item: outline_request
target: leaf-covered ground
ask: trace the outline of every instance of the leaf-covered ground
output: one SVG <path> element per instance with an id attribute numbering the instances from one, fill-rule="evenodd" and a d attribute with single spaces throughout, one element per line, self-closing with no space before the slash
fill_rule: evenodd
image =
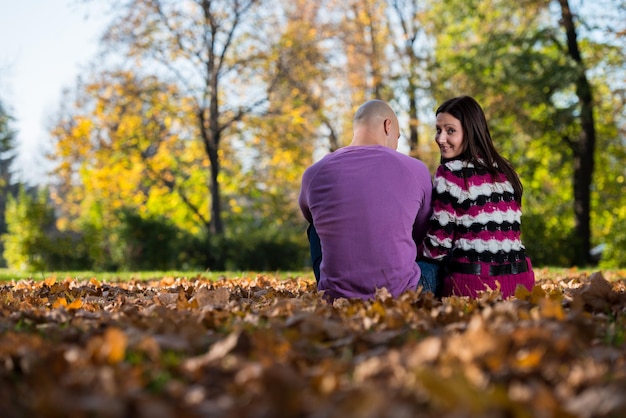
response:
<path id="1" fill-rule="evenodd" d="M 0 283 L 0 417 L 9 417 L 494 417 L 626 417 L 626 275 L 619 272 L 586 274 L 573 271 L 559 275 L 538 271 L 539 281 L 533 292 L 518 292 L 515 299 L 503 301 L 495 291 L 475 300 L 456 298 L 433 299 L 430 295 L 410 292 L 395 300 L 382 291 L 370 302 L 340 300 L 331 305 L 322 300 L 311 280 L 300 278 L 281 280 L 267 276 L 233 278 L 211 281 L 201 277 L 122 282 L 53 278 Z"/>

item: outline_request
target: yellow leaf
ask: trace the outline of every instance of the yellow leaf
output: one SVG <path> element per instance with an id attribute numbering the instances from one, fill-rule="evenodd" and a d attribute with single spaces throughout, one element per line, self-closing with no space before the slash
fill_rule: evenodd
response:
<path id="1" fill-rule="evenodd" d="M 515 364 L 518 368 L 523 369 L 531 369 L 535 368 L 539 366 L 542 360 L 545 350 L 541 348 L 535 348 L 531 350 L 523 350 L 517 353 L 515 357 Z"/>
<path id="2" fill-rule="evenodd" d="M 515 297 L 518 299 L 530 302 L 536 304 L 542 299 L 546 297 L 546 292 L 539 286 L 534 286 L 532 291 L 528 291 L 524 286 L 517 286 L 515 293 Z"/>
<path id="3" fill-rule="evenodd" d="M 54 308 L 67 307 L 68 305 L 67 300 L 63 297 L 56 299 L 52 306 Z"/>
<path id="4" fill-rule="evenodd" d="M 379 315 L 381 317 L 385 317 L 386 312 L 385 308 L 381 302 L 377 300 L 378 301 L 373 302 L 371 307 L 371 311 L 375 314 Z"/>
<path id="5" fill-rule="evenodd" d="M 558 300 L 543 298 L 545 299 L 541 299 L 539 304 L 541 316 L 544 318 L 551 318 L 559 320 L 564 320 L 565 316 L 561 302 Z"/>
<path id="6" fill-rule="evenodd" d="M 71 303 L 67 306 L 67 308 L 68 310 L 77 309 L 81 308 L 83 304 L 81 299 L 76 299 Z"/>
<path id="7" fill-rule="evenodd" d="M 121 330 L 117 328 L 108 328 L 104 335 L 104 341 L 101 352 L 110 364 L 114 364 L 119 362 L 124 359 L 128 340 L 126 334 Z"/>
<path id="8" fill-rule="evenodd" d="M 531 293 L 525 286 L 519 285 L 518 285 L 515 290 L 514 297 L 520 300 L 526 301 L 530 299 Z"/>

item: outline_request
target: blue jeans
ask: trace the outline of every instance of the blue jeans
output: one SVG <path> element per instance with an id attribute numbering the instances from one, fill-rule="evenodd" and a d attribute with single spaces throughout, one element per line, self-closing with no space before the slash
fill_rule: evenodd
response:
<path id="1" fill-rule="evenodd" d="M 435 263 L 424 261 L 418 261 L 417 263 L 421 270 L 421 277 L 418 285 L 423 287 L 424 291 L 431 292 L 437 297 L 440 297 L 443 285 L 440 275 L 440 266 Z"/>
<path id="2" fill-rule="evenodd" d="M 311 223 L 307 229 L 307 236 L 309 241 L 310 249 L 310 254 L 312 265 L 317 284 L 319 283 L 320 277 L 320 266 L 322 258 L 321 242 L 316 230 Z"/>

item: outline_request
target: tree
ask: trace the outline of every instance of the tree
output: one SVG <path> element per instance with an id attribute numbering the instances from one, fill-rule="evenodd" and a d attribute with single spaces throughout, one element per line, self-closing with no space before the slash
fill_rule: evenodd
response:
<path id="1" fill-rule="evenodd" d="M 202 229 L 220 243 L 251 236 L 252 229 L 261 238 L 287 236 L 300 228 L 301 217 L 295 204 L 301 172 L 322 152 L 333 151 L 348 142 L 353 110 L 365 100 L 375 96 L 391 101 L 404 121 L 404 109 L 408 110 L 410 154 L 416 155 L 421 132 L 426 132 L 419 116 L 432 115 L 432 104 L 458 94 L 473 94 L 483 104 L 499 149 L 516 165 L 525 185 L 525 236 L 539 264 L 558 260 L 558 264 L 586 263 L 578 254 L 587 250 L 572 245 L 580 234 L 575 202 L 580 197 L 576 156 L 579 139 L 588 137 L 581 122 L 581 70 L 594 94 L 588 104 L 602 110 L 592 111 L 596 144 L 615 151 L 599 160 L 606 171 L 592 171 L 590 197 L 591 242 L 602 242 L 621 229 L 611 220 L 626 218 L 618 208 L 626 203 L 612 195 L 622 196 L 622 188 L 609 179 L 622 177 L 623 155 L 623 86 L 623 22 L 613 25 L 611 42 L 590 33 L 590 22 L 571 12 L 582 64 L 568 51 L 568 37 L 554 12 L 560 10 L 560 3 L 535 0 L 446 1 L 384 0 L 298 0 L 277 2 L 269 9 L 263 0 L 201 1 L 130 0 L 116 3 L 115 19 L 104 37 L 107 46 L 129 59 L 78 86 L 78 105 L 57 126 L 60 183 L 56 197 L 68 219 L 92 220 L 90 226 L 119 221 L 114 213 L 124 205 L 148 225 L 167 215 L 179 229 Z M 420 157 L 429 156 L 429 148 L 420 147 Z"/>
<path id="2" fill-rule="evenodd" d="M 598 168 L 595 172 L 592 193 L 592 200 L 593 216 L 592 221 L 594 237 L 597 244 L 596 251 L 602 250 L 594 255 L 600 259 L 600 267 L 614 268 L 626 266 L 626 208 L 626 175 L 624 168 L 626 161 L 626 121 L 622 119 L 616 109 L 626 109 L 626 97 L 622 96 L 625 92 L 609 88 L 608 84 L 601 84 L 595 83 L 594 93 L 598 107 L 596 112 L 597 118 L 597 148 L 602 152 L 597 152 L 595 164 Z"/>
<path id="3" fill-rule="evenodd" d="M 11 124 L 13 119 L 3 106 L 2 102 L 0 102 L 0 187 L 4 189 L 10 185 L 11 181 L 11 165 L 15 157 L 15 133 L 11 127 Z"/>
<path id="4" fill-rule="evenodd" d="M 461 92 L 477 96 L 486 109 L 496 138 L 503 138 L 501 147 L 518 168 L 527 188 L 527 219 L 541 219 L 554 224 L 562 238 L 560 254 L 569 253 L 567 262 L 585 266 L 593 261 L 589 253 L 591 238 L 591 195 L 596 142 L 592 90 L 588 75 L 600 68 L 609 69 L 600 52 L 612 47 L 589 34 L 582 43 L 575 35 L 571 13 L 563 15 L 561 21 L 570 30 L 561 33 L 561 24 L 553 16 L 554 6 L 561 10 L 562 4 L 530 0 L 511 2 L 507 0 L 493 0 L 488 2 L 447 2 L 436 6 L 432 16 L 441 35 L 437 37 L 437 76 L 440 81 L 433 86 L 435 97 L 442 98 Z M 593 59 L 583 63 L 580 49 L 583 44 Z M 548 233 L 535 239 L 554 239 Z M 539 232 L 541 228 L 525 228 Z M 569 218 L 573 228 L 568 231 Z"/>
<path id="5" fill-rule="evenodd" d="M 302 0 L 290 0 L 284 2 L 285 25 L 280 37 L 272 48 L 272 54 L 267 62 L 267 83 L 273 81 L 273 89 L 269 96 L 269 110 L 263 119 L 272 121 L 275 116 L 282 117 L 294 110 L 301 116 L 292 120 L 300 127 L 304 127 L 303 136 L 315 142 L 309 150 L 310 155 L 304 160 L 305 165 L 315 149 L 324 148 L 334 151 L 343 145 L 343 114 L 351 112 L 351 107 L 344 104 L 350 96 L 346 94 L 344 78 L 345 73 L 338 61 L 340 61 L 337 45 L 337 14 L 333 12 L 332 4 Z"/>
<path id="6" fill-rule="evenodd" d="M 570 3 L 570 7 L 575 6 L 577 10 L 570 10 L 575 25 L 576 37 L 581 54 L 582 64 L 591 87 L 595 141 L 598 152 L 594 153 L 592 184 L 590 192 L 591 198 L 591 232 L 593 241 L 602 252 L 593 255 L 600 258 L 600 264 L 604 267 L 617 267 L 626 265 L 626 254 L 623 250 L 626 244 L 626 183 L 624 179 L 624 166 L 626 159 L 626 80 L 624 73 L 626 63 L 626 1 L 601 0 L 588 9 L 579 4 Z M 579 114 L 579 131 L 571 134 L 577 141 L 585 130 L 582 110 Z M 563 20 L 561 26 L 566 31 Z"/>
<path id="7" fill-rule="evenodd" d="M 34 196 L 21 186 L 17 198 L 9 195 L 6 212 L 7 232 L 1 236 L 4 243 L 4 256 L 10 268 L 24 270 L 43 270 L 46 266 L 46 257 L 51 251 L 51 240 L 48 233 L 53 225 L 54 219 L 53 209 L 47 202 L 47 191 L 41 190 Z"/>
<path id="8" fill-rule="evenodd" d="M 159 230 L 156 225 L 165 218 L 161 231 L 173 231 L 177 229 L 193 236 L 205 230 L 209 222 L 208 208 L 204 204 L 208 189 L 203 175 L 209 163 L 195 138 L 196 124 L 185 124 L 193 118 L 186 100 L 181 99 L 176 86 L 166 84 L 152 76 L 141 77 L 124 71 L 103 72 L 88 83 L 78 83 L 75 101 L 66 96 L 64 103 L 74 103 L 74 107 L 66 109 L 61 113 L 52 133 L 56 141 L 52 158 L 56 164 L 54 171 L 56 181 L 52 188 L 52 196 L 57 206 L 59 228 L 64 231 L 73 231 L 83 235 L 90 257 L 96 268 L 109 269 L 145 262 L 154 255 L 154 251 L 134 254 L 119 248 L 131 247 L 131 243 L 121 241 L 133 237 L 133 227 L 139 232 L 144 227 Z M 123 259 L 134 255 L 145 258 L 141 260 Z M 143 236 L 154 238 L 158 234 L 148 235 L 142 232 Z M 161 263 L 176 261 L 162 258 Z M 158 245 L 153 242 L 143 246 Z"/>
<path id="9" fill-rule="evenodd" d="M 389 0 L 389 31 L 393 36 L 393 45 L 397 61 L 401 64 L 393 71 L 397 74 L 393 77 L 401 85 L 398 96 L 405 96 L 408 103 L 408 127 L 409 135 L 408 139 L 410 154 L 416 157 L 420 154 L 418 149 L 419 145 L 420 111 L 423 107 L 424 101 L 429 96 L 428 87 L 427 70 L 433 58 L 426 27 L 426 2 L 418 0 Z"/>
<path id="10" fill-rule="evenodd" d="M 325 83 L 333 74 L 333 67 L 327 63 L 327 52 L 321 45 L 327 34 L 327 29 L 320 22 L 320 4 L 301 0 L 285 5 L 284 14 L 285 24 L 278 40 L 272 48 L 270 58 L 266 62 L 266 82 L 274 84 L 268 95 L 267 111 L 261 116 L 248 118 L 242 128 L 246 130 L 246 144 L 250 159 L 255 163 L 246 165 L 236 182 L 242 192 L 238 198 L 240 210 L 230 216 L 238 216 L 238 228 L 263 228 L 268 234 L 276 233 L 278 228 L 285 232 L 292 231 L 301 225 L 297 202 L 301 174 L 311 162 L 315 149 L 322 146 L 325 138 L 331 149 L 338 146 L 337 130 L 330 114 L 333 108 L 327 104 L 329 89 Z"/>
<path id="11" fill-rule="evenodd" d="M 56 140 L 54 153 L 50 156 L 56 164 L 54 172 L 57 181 L 53 190 L 53 196 L 61 211 L 61 221 L 78 228 L 70 222 L 83 220 L 92 205 L 102 206 L 105 223 L 112 224 L 115 210 L 124 207 L 133 207 L 142 213 L 168 217 L 178 226 L 196 233 L 209 224 L 209 216 L 203 204 L 207 190 L 206 184 L 198 174 L 209 165 L 195 138 L 196 124 L 186 125 L 186 121 L 193 118 L 190 107 L 180 96 L 176 87 L 165 83 L 152 76 L 143 77 L 124 71 L 103 71 L 89 83 L 78 83 L 75 101 L 66 96 L 65 103 L 76 103 L 73 108 L 63 110 L 51 134 Z"/>
<path id="12" fill-rule="evenodd" d="M 12 118 L 5 109 L 1 101 L 0 103 L 0 235 L 4 234 L 7 230 L 7 226 L 5 216 L 5 212 L 7 205 L 7 201 L 8 197 L 16 193 L 16 185 L 12 184 L 11 179 L 11 165 L 15 157 L 15 138 L 15 134 L 11 127 Z M 4 241 L 0 239 L 0 254 L 3 254 Z M 4 261 L 0 256 L 0 265 L 4 265 Z"/>
<path id="13" fill-rule="evenodd" d="M 352 53 L 348 55 L 350 68 L 349 79 L 353 81 L 352 85 L 362 87 L 355 91 L 355 97 L 359 97 L 358 104 L 371 97 L 387 100 L 391 100 L 391 92 L 386 74 L 386 69 L 383 64 L 387 55 L 386 47 L 389 34 L 384 11 L 386 7 L 386 2 L 378 0 L 353 0 L 345 2 L 348 9 L 347 20 L 343 23 L 347 26 L 346 36 L 344 41 Z M 353 77 L 364 76 L 359 80 Z"/>
<path id="14" fill-rule="evenodd" d="M 591 253 L 591 189 L 594 170 L 594 165 L 596 141 L 596 135 L 594 117 L 594 102 L 592 89 L 586 74 L 588 70 L 581 53 L 573 14 L 570 8 L 568 0 L 559 0 L 561 11 L 561 18 L 560 22 L 566 34 L 567 53 L 575 64 L 577 75 L 575 82 L 575 89 L 578 100 L 578 110 L 580 125 L 580 129 L 576 137 L 564 135 L 563 139 L 572 150 L 574 158 L 574 177 L 573 181 L 574 197 L 575 229 L 579 242 L 577 247 L 576 260 L 583 264 L 594 264 Z"/>
<path id="15" fill-rule="evenodd" d="M 118 52 L 121 46 L 128 56 L 147 66 L 135 69 L 158 68 L 157 72 L 168 76 L 180 86 L 182 94 L 189 98 L 201 143 L 210 163 L 209 185 L 211 193 L 210 232 L 219 235 L 224 233 L 220 184 L 221 154 L 222 141 L 229 136 L 229 132 L 247 115 L 261 109 L 267 100 L 266 89 L 263 85 L 255 85 L 256 63 L 263 60 L 265 43 L 264 22 L 270 23 L 269 15 L 263 16 L 262 0 L 203 0 L 185 1 L 131 0 L 116 8 L 120 15 L 109 28 L 104 38 L 107 43 Z"/>

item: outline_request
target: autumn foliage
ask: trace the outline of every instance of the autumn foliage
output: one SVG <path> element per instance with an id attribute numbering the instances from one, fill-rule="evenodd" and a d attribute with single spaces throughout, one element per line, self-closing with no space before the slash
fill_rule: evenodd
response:
<path id="1" fill-rule="evenodd" d="M 48 278 L 41 281 L 24 280 L 0 283 L 0 415 L 5 418 L 29 416 L 44 417 L 541 417 L 617 417 L 626 415 L 626 275 L 617 272 L 587 274 L 574 271 L 559 275 L 540 270 L 540 280 L 532 292 L 518 291 L 514 299 L 503 300 L 497 292 L 486 293 L 478 300 L 454 297 L 437 300 L 416 290 L 394 300 L 384 290 L 369 302 L 340 300 L 330 305 L 316 292 L 313 280 L 299 277 L 283 280 L 268 276 L 223 278 L 214 282 L 200 276 L 123 282 Z"/>

